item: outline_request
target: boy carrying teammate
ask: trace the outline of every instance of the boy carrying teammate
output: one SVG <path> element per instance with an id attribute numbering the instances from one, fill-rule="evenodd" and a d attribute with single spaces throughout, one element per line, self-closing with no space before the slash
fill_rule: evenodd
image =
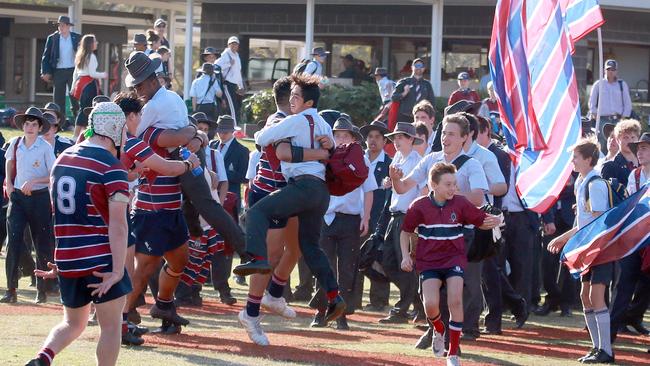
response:
<path id="1" fill-rule="evenodd" d="M 455 366 L 459 364 L 458 349 L 463 320 L 463 271 L 467 263 L 463 234 L 463 225 L 472 224 L 486 231 L 495 227 L 501 222 L 499 217 L 486 214 L 471 203 L 463 196 L 456 194 L 456 168 L 452 164 L 440 162 L 434 165 L 429 174 L 429 185 L 432 192 L 415 200 L 409 208 L 403 222 L 400 237 L 400 244 L 402 256 L 401 269 L 410 273 L 415 267 L 419 273 L 426 315 L 434 329 L 433 352 L 436 357 L 442 357 L 445 351 L 444 342 L 445 327 L 442 321 L 439 307 L 440 290 L 444 283 L 447 289 L 447 300 L 450 312 L 449 328 L 450 342 L 447 358 L 447 365 Z M 410 255 L 415 251 L 415 266 Z M 410 243 L 418 241 L 413 251 Z"/>
<path id="2" fill-rule="evenodd" d="M 97 346 L 97 365 L 116 365 L 120 347 L 122 313 L 127 295 L 132 289 L 125 267 L 128 230 L 126 211 L 129 200 L 127 173 L 124 167 L 116 157 L 125 139 L 125 117 L 120 107 L 113 103 L 107 102 L 97 105 L 91 116 L 89 140 L 66 150 L 55 162 L 51 175 L 56 241 L 55 264 L 48 263 L 49 271 L 36 270 L 36 275 L 43 278 L 58 278 L 64 310 L 64 320 L 53 328 L 36 358 L 29 362 L 27 366 L 49 366 L 55 356 L 79 337 L 86 327 L 91 301 L 95 304 L 100 326 L 100 336 Z"/>
<path id="3" fill-rule="evenodd" d="M 593 137 L 580 140 L 573 148 L 573 157 L 574 171 L 579 173 L 575 186 L 575 193 L 577 204 L 577 225 L 567 232 L 551 241 L 548 246 L 548 250 L 554 254 L 559 253 L 573 235 L 580 229 L 584 227 L 610 208 L 608 196 L 609 190 L 605 181 L 599 177 L 594 169 L 599 157 L 599 150 L 598 143 Z M 614 355 L 611 344 L 610 325 L 610 315 L 605 299 L 605 290 L 612 280 L 614 265 L 610 262 L 591 267 L 582 277 L 581 298 L 584 310 L 584 315 L 588 330 L 592 340 L 593 348 L 589 353 L 578 360 L 583 363 L 614 363 Z"/>

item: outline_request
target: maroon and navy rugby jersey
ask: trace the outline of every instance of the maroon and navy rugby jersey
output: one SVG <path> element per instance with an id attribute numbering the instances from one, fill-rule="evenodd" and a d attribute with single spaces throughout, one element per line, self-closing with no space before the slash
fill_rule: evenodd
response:
<path id="1" fill-rule="evenodd" d="M 131 168 L 136 161 L 143 162 L 149 158 L 154 154 L 153 150 L 151 149 L 149 145 L 140 139 L 128 133 L 127 134 L 127 139 L 124 145 L 124 154 L 120 155 L 120 160 L 126 168 Z"/>
<path id="2" fill-rule="evenodd" d="M 467 263 L 464 244 L 463 225 L 470 225 L 481 226 L 486 216 L 484 212 L 477 208 L 464 197 L 456 195 L 442 206 L 438 205 L 430 196 L 423 196 L 415 200 L 408 209 L 402 225 L 402 231 L 413 233 L 417 230 L 418 238 L 416 253 L 416 269 L 421 272 L 432 269 L 444 269 L 459 266 L 464 269 Z"/>
<path id="3" fill-rule="evenodd" d="M 281 171 L 281 162 L 277 157 L 275 148 L 273 145 L 269 145 L 261 149 L 261 154 L 257 169 L 256 175 L 252 183 L 252 189 L 259 193 L 271 193 L 287 185 L 286 180 Z M 286 117 L 284 113 L 278 111 L 267 118 L 267 123 L 274 123 Z"/>
<path id="4" fill-rule="evenodd" d="M 108 233 L 108 199 L 118 191 L 128 195 L 127 173 L 122 163 L 107 150 L 85 141 L 84 143 L 70 147 L 61 154 L 54 164 L 51 175 L 51 196 L 54 208 L 54 225 L 56 246 L 54 258 L 61 276 L 66 277 L 79 277 L 88 275 L 112 264 L 112 259 Z"/>
<path id="5" fill-rule="evenodd" d="M 179 177 L 161 176 L 151 172 L 139 179 L 137 193 L 133 205 L 134 210 L 156 211 L 161 210 L 180 210 L 181 206 L 181 187 Z M 167 149 L 158 145 L 157 142 L 160 135 L 165 129 L 161 129 L 152 127 L 146 130 L 141 137 L 141 140 L 148 144 L 151 149 L 163 158 L 170 159 L 170 154 Z"/>

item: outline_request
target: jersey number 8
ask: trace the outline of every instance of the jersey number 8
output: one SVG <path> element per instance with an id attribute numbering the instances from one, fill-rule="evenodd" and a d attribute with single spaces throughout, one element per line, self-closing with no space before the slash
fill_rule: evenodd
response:
<path id="1" fill-rule="evenodd" d="M 76 207 L 75 203 L 76 181 L 72 177 L 68 176 L 63 176 L 58 179 L 57 185 L 57 210 L 63 214 L 70 215 L 75 214 Z"/>

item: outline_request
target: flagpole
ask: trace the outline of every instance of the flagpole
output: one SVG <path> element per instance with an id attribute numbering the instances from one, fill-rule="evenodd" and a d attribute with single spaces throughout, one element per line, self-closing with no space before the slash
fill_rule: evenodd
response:
<path id="1" fill-rule="evenodd" d="M 603 82 L 601 82 L 603 77 L 604 67 L 603 53 L 602 34 L 600 26 L 597 30 L 598 41 L 599 57 L 599 70 L 597 74 L 598 76 L 598 94 L 596 122 L 596 137 L 601 133 L 601 126 L 600 122 L 601 118 L 601 107 L 602 105 L 601 100 L 603 93 Z"/>

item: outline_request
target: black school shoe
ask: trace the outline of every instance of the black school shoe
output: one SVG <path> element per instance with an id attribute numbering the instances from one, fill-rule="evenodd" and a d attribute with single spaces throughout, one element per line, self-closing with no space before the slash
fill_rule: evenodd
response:
<path id="1" fill-rule="evenodd" d="M 346 316 L 344 314 L 337 319 L 336 320 L 336 329 L 339 330 L 349 330 L 350 328 L 347 322 Z"/>
<path id="2" fill-rule="evenodd" d="M 46 362 L 38 358 L 36 358 L 29 361 L 29 362 L 24 365 L 26 366 L 46 366 Z"/>
<path id="3" fill-rule="evenodd" d="M 321 328 L 326 326 L 327 324 L 325 321 L 325 310 L 320 311 L 320 309 L 315 315 L 310 326 L 310 327 L 315 328 Z"/>
<path id="4" fill-rule="evenodd" d="M 346 305 L 345 301 L 343 299 L 339 294 L 335 299 L 329 303 L 325 316 L 325 321 L 327 325 L 332 321 L 337 319 L 345 313 Z"/>
<path id="5" fill-rule="evenodd" d="M 639 333 L 641 335 L 649 335 L 650 333 L 650 331 L 646 328 L 644 326 L 642 323 L 643 322 L 636 322 L 634 323 L 629 323 L 628 326 L 630 326 L 635 329 L 635 331 Z"/>
<path id="6" fill-rule="evenodd" d="M 521 329 L 525 324 L 528 319 L 530 313 L 525 299 L 523 297 L 521 300 L 521 306 L 519 310 L 516 314 L 514 314 L 515 317 L 516 329 Z"/>
<path id="7" fill-rule="evenodd" d="M 612 351 L 612 355 L 607 354 L 606 352 L 602 350 L 598 350 L 595 354 L 591 356 L 584 359 L 583 359 L 582 363 L 589 364 L 611 364 L 615 363 L 615 358 L 613 353 Z"/>
<path id="8" fill-rule="evenodd" d="M 252 260 L 245 263 L 240 264 L 235 267 L 232 272 L 236 275 L 241 276 L 246 276 L 257 273 L 262 274 L 267 274 L 271 272 L 272 268 L 267 260 Z"/>
<path id="9" fill-rule="evenodd" d="M 121 344 L 127 346 L 140 346 L 144 343 L 144 339 L 136 335 L 129 329 L 127 332 L 122 334 L 121 339 Z"/>
<path id="10" fill-rule="evenodd" d="M 384 324 L 401 324 L 408 323 L 409 319 L 406 314 L 395 313 L 391 312 L 387 317 L 381 319 L 380 318 L 378 322 Z"/>
<path id="11" fill-rule="evenodd" d="M 0 303 L 16 303 L 17 301 L 17 294 L 15 289 L 13 290 L 7 290 L 2 298 L 0 298 Z"/>
<path id="12" fill-rule="evenodd" d="M 432 347 L 433 337 L 433 328 L 429 327 L 426 331 L 419 339 L 415 345 L 415 349 L 427 350 Z"/>

